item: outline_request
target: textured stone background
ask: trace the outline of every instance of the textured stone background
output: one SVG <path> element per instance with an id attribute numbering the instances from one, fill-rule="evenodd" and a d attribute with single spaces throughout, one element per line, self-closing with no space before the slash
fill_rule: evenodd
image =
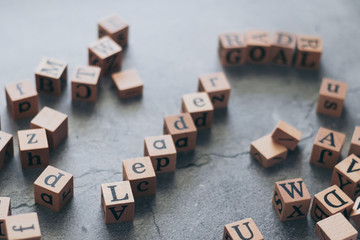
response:
<path id="1" fill-rule="evenodd" d="M 75 175 L 75 196 L 60 214 L 34 204 L 33 183 L 42 169 L 22 171 L 15 138 L 15 156 L 0 173 L 0 196 L 11 196 L 14 214 L 36 211 L 39 215 L 41 229 L 45 239 L 221 239 L 225 224 L 249 217 L 253 218 L 266 239 L 314 239 L 314 222 L 311 218 L 285 223 L 280 223 L 271 204 L 274 181 L 302 177 L 312 195 L 330 186 L 331 171 L 309 165 L 309 156 L 316 131 L 321 126 L 344 132 L 347 136 L 342 156 L 347 153 L 352 132 L 359 119 L 358 96 L 360 92 L 359 74 L 360 2 L 327 0 L 319 1 L 176 1 L 94 1 L 0 1 L 0 79 L 1 85 L 24 79 L 34 80 L 34 70 L 44 55 L 68 61 L 70 74 L 75 64 L 87 64 L 87 45 L 97 38 L 96 22 L 113 11 L 123 17 L 130 25 L 130 44 L 124 55 L 123 69 L 136 68 L 144 80 L 145 86 L 143 98 L 120 102 L 110 79 L 103 79 L 100 100 L 94 105 L 72 103 L 69 84 L 61 98 L 40 95 L 41 106 L 49 106 L 69 115 L 69 139 L 51 154 L 51 164 Z M 198 75 L 224 70 L 232 86 L 232 92 L 228 110 L 217 112 L 212 129 L 199 134 L 196 152 L 179 155 L 176 174 L 159 175 L 156 197 L 137 200 L 134 223 L 104 225 L 100 205 L 100 184 L 122 180 L 121 160 L 143 155 L 143 137 L 162 134 L 163 116 L 180 112 L 181 94 L 196 92 Z M 244 32 L 248 29 L 280 30 L 303 34 L 314 34 L 323 37 L 324 51 L 321 70 L 314 72 L 264 65 L 257 66 L 251 65 L 233 69 L 222 69 L 217 58 L 217 34 L 234 30 Z M 251 141 L 271 132 L 279 118 L 287 121 L 303 131 L 303 138 L 297 150 L 291 153 L 286 161 L 270 169 L 265 169 L 248 155 Z M 315 108 L 320 81 L 323 76 L 348 82 L 349 88 L 343 115 L 339 120 L 316 115 Z M 7 112 L 4 91 L 0 91 L 2 129 L 13 134 L 18 130 L 28 128 L 30 118 L 14 122 Z"/>

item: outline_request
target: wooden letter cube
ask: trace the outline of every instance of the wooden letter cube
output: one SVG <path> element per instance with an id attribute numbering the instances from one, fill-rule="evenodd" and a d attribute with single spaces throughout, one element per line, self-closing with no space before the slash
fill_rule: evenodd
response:
<path id="1" fill-rule="evenodd" d="M 270 62 L 274 64 L 285 66 L 291 66 L 293 62 L 293 59 L 296 47 L 296 35 L 291 33 L 281 32 L 276 32 L 274 36 L 273 40 L 271 44 L 271 51 Z"/>
<path id="2" fill-rule="evenodd" d="M 43 167 L 49 165 L 49 148 L 47 139 L 45 129 L 32 129 L 30 130 L 22 130 L 17 133 L 18 137 L 18 141 L 21 163 L 23 169 L 30 168 Z"/>
<path id="3" fill-rule="evenodd" d="M 223 240 L 240 240 L 244 239 L 259 240 L 264 240 L 264 239 L 260 231 L 251 217 L 237 222 L 232 223 L 225 225 L 224 229 Z"/>
<path id="4" fill-rule="evenodd" d="M 58 60 L 45 57 L 40 63 L 40 64 L 36 70 L 35 75 L 37 90 L 40 92 L 44 92 L 56 96 L 60 96 L 63 88 L 66 86 L 67 80 L 67 64 L 64 62 Z"/>
<path id="5" fill-rule="evenodd" d="M 118 96 L 123 99 L 126 98 L 143 95 L 142 94 L 143 90 L 143 82 L 136 70 L 132 69 L 134 70 L 127 70 L 112 74 L 112 78 L 116 86 L 118 92 Z"/>
<path id="6" fill-rule="evenodd" d="M 348 155 L 354 154 L 358 156 L 360 156 L 360 126 L 356 126 L 352 136 L 351 143 L 349 150 Z"/>
<path id="7" fill-rule="evenodd" d="M 341 213 L 338 213 L 334 215 L 320 221 L 316 223 L 315 229 L 315 233 L 318 238 L 322 240 L 356 240 L 358 235 L 357 231 L 351 224 Z"/>
<path id="8" fill-rule="evenodd" d="M 6 228 L 9 240 L 15 239 L 18 240 L 23 239 L 40 240 L 42 239 L 40 227 L 37 213 L 33 212 L 35 213 L 30 213 L 18 215 L 9 216 L 6 220 Z"/>
<path id="9" fill-rule="evenodd" d="M 188 112 L 191 116 L 197 129 L 198 130 L 207 129 L 211 127 L 213 119 L 213 115 L 214 109 L 210 99 L 206 92 L 200 92 L 199 93 L 187 94 L 183 95 L 182 100 L 182 104 L 181 109 L 183 113 Z"/>
<path id="10" fill-rule="evenodd" d="M 198 86 L 198 91 L 201 92 L 206 92 L 208 95 L 213 105 L 214 109 L 227 107 L 230 95 L 230 92 L 231 88 L 229 83 L 223 72 L 219 72 L 217 73 L 209 74 L 201 76 L 200 75 Z"/>
<path id="11" fill-rule="evenodd" d="M 246 48 L 244 36 L 240 33 L 226 33 L 228 34 L 223 34 L 219 35 L 219 41 L 218 52 L 221 64 L 224 66 L 238 66 L 244 64 L 246 60 Z"/>
<path id="12" fill-rule="evenodd" d="M 279 163 L 280 162 L 286 159 L 288 150 L 287 149 L 287 148 L 275 142 L 272 138 L 270 134 L 263 137 L 252 142 L 250 148 L 250 154 L 261 163 L 263 167 L 267 168 Z"/>
<path id="13" fill-rule="evenodd" d="M 100 75 L 101 69 L 100 67 L 92 66 L 78 66 L 74 69 L 71 81 L 72 95 L 72 99 L 78 101 L 92 102 L 96 102 L 98 98 L 98 83 Z"/>
<path id="14" fill-rule="evenodd" d="M 48 107 L 44 107 L 31 121 L 30 126 L 31 129 L 40 128 L 45 128 L 47 137 L 50 148 L 55 149 L 68 135 L 68 117 L 67 115 L 52 109 Z"/>
<path id="15" fill-rule="evenodd" d="M 98 26 L 98 37 L 101 38 L 105 36 L 106 35 L 110 37 L 118 44 L 122 47 L 125 47 L 128 43 L 128 39 L 129 25 L 122 20 L 119 16 L 115 15 L 111 15 L 99 21 Z"/>
<path id="16" fill-rule="evenodd" d="M 2 169 L 6 159 L 7 159 L 11 158 L 14 154 L 13 137 L 12 135 L 2 131 L 0 131 L 0 170 Z"/>
<path id="17" fill-rule="evenodd" d="M 176 151 L 179 152 L 194 150 L 196 146 L 197 129 L 189 113 L 183 113 L 178 115 L 168 116 L 164 118 L 164 131 L 163 129 L 164 134 L 170 134 L 176 147 Z"/>
<path id="18" fill-rule="evenodd" d="M 322 52 L 322 42 L 321 38 L 313 36 L 298 35 L 297 38 L 297 52 L 295 58 L 295 67 L 303 69 L 318 69 L 320 65 L 320 60 Z"/>
<path id="19" fill-rule="evenodd" d="M 272 137 L 275 142 L 284 146 L 291 150 L 294 150 L 298 144 L 301 138 L 301 131 L 300 131 L 292 126 L 285 122 L 280 120 L 274 130 L 272 134 Z"/>
<path id="20" fill-rule="evenodd" d="M 322 114 L 334 117 L 340 117 L 343 109 L 346 96 L 347 88 L 347 83 L 336 81 L 331 79 L 323 78 L 320 89 L 319 95 L 316 112 Z"/>
<path id="21" fill-rule="evenodd" d="M 140 158 L 137 158 L 125 160 L 122 162 L 123 172 L 123 180 L 129 180 L 133 194 L 135 198 L 140 197 L 155 195 L 156 191 L 156 177 L 155 173 L 150 157 L 144 157 Z"/>
<path id="22" fill-rule="evenodd" d="M 357 197 L 352 209 L 350 216 L 350 217 L 357 226 L 360 227 L 360 197 Z"/>
<path id="23" fill-rule="evenodd" d="M 320 127 L 314 142 L 310 158 L 310 163 L 327 168 L 333 168 L 337 164 L 340 154 L 342 148 L 345 140 L 345 134 L 328 129 Z"/>
<path id="24" fill-rule="evenodd" d="M 5 239 L 7 238 L 6 227 L 6 218 L 11 215 L 11 201 L 9 197 L 0 197 L 0 239 Z"/>
<path id="25" fill-rule="evenodd" d="M 48 166 L 41 174 L 34 183 L 34 196 L 35 202 L 41 205 L 49 208 L 58 212 L 62 209 L 69 200 L 73 197 L 74 187 L 73 179 L 73 175 L 61 170 L 51 166 Z"/>
<path id="26" fill-rule="evenodd" d="M 280 221 L 284 221 L 293 220 L 301 218 L 306 218 L 310 205 L 311 200 L 311 196 L 308 191 L 305 184 L 301 178 L 296 178 L 298 179 L 294 179 L 276 182 L 272 202 L 276 212 L 280 219 Z"/>
<path id="27" fill-rule="evenodd" d="M 33 116 L 38 112 L 38 104 L 39 100 L 37 91 L 29 80 L 25 80 L 21 82 L 12 83 L 5 86 L 6 99 L 7 103 L 7 107 L 10 114 L 15 120 L 18 119 Z"/>
<path id="28" fill-rule="evenodd" d="M 247 47 L 247 62 L 254 63 L 265 63 L 269 62 L 270 59 L 271 41 L 269 32 L 265 31 L 264 31 L 250 30 L 252 31 L 247 31 L 245 36 L 245 40 Z"/>
<path id="29" fill-rule="evenodd" d="M 312 204 L 311 211 L 311 215 L 314 220 L 318 221 L 333 215 L 337 213 L 342 213 L 345 217 L 349 217 L 354 203 L 338 186 L 334 185 L 314 195 L 314 198 Z"/>
<path id="30" fill-rule="evenodd" d="M 101 69 L 101 76 L 105 76 L 120 70 L 122 61 L 122 48 L 108 36 L 106 36 L 89 45 L 88 49 L 89 59 L 89 65 L 99 66 Z"/>
<path id="31" fill-rule="evenodd" d="M 103 211 L 105 223 L 107 224 L 114 223 L 133 221 L 135 213 L 135 203 L 133 195 L 129 181 L 124 181 L 122 182 L 107 183 L 101 185 L 101 203 Z"/>

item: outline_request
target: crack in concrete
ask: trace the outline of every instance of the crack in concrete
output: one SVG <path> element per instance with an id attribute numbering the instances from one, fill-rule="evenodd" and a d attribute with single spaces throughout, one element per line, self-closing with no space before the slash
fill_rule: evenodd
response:
<path id="1" fill-rule="evenodd" d="M 147 200 L 146 203 L 147 204 L 149 209 L 150 209 L 152 215 L 152 219 L 157 231 L 157 234 L 158 232 L 160 239 L 161 237 L 161 233 L 159 225 L 157 224 L 154 212 L 151 206 Z"/>

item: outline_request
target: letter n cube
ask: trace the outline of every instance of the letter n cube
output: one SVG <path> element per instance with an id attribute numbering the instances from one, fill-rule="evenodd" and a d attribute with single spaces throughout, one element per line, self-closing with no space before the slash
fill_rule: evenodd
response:
<path id="1" fill-rule="evenodd" d="M 236 222 L 225 225 L 224 229 L 223 240 L 240 240 L 244 239 L 259 240 L 264 240 L 264 239 L 260 231 L 256 225 L 252 218 L 247 218 Z"/>

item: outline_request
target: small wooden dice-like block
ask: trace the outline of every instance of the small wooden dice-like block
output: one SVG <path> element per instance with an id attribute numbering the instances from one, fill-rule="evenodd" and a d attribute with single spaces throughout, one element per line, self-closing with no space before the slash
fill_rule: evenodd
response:
<path id="1" fill-rule="evenodd" d="M 357 197 L 352 209 L 350 216 L 350 217 L 357 226 L 360 227 L 360 197 Z"/>
<path id="2" fill-rule="evenodd" d="M 354 154 L 358 156 L 360 156 L 360 126 L 356 126 L 352 136 L 351 143 L 349 150 L 348 155 Z"/>
<path id="3" fill-rule="evenodd" d="M 191 116 L 197 129 L 198 130 L 207 129 L 211 127 L 213 119 L 214 108 L 208 95 L 204 92 L 198 92 L 200 93 L 187 94 L 183 95 L 182 99 L 182 103 L 181 110 L 184 113 L 188 112 Z"/>
<path id="4" fill-rule="evenodd" d="M 71 81 L 72 95 L 72 99 L 77 101 L 96 102 L 98 98 L 98 85 L 101 69 L 100 67 L 94 66 L 78 66 L 74 69 Z"/>
<path id="5" fill-rule="evenodd" d="M 143 82 L 137 71 L 133 69 L 134 70 L 127 70 L 112 74 L 112 78 L 116 86 L 118 92 L 118 96 L 123 99 L 123 98 L 127 98 L 142 95 L 143 89 Z"/>
<path id="6" fill-rule="evenodd" d="M 0 131 L 0 170 L 2 169 L 6 159 L 8 159 L 12 157 L 14 153 L 13 135 L 12 137 L 12 135 L 2 131 Z"/>
<path id="7" fill-rule="evenodd" d="M 328 129 L 320 127 L 314 142 L 310 159 L 310 163 L 327 168 L 333 168 L 337 164 L 340 154 L 342 148 L 345 140 L 345 134 Z"/>
<path id="8" fill-rule="evenodd" d="M 22 130 L 17 133 L 18 137 L 18 141 L 21 163 L 23 169 L 30 168 L 43 167 L 49 165 L 49 147 L 46 135 L 45 129 L 31 129 L 29 130 Z"/>
<path id="9" fill-rule="evenodd" d="M 41 205 L 49 208 L 58 212 L 62 209 L 69 200 L 73 197 L 74 187 L 73 179 L 73 175 L 61 170 L 51 166 L 48 166 L 41 174 L 34 183 L 34 196 L 35 202 Z"/>
<path id="10" fill-rule="evenodd" d="M 7 238 L 6 227 L 6 218 L 11 215 L 11 201 L 9 197 L 0 197 L 0 239 L 5 239 Z"/>
<path id="11" fill-rule="evenodd" d="M 218 52 L 221 64 L 224 66 L 238 66 L 244 64 L 246 60 L 246 46 L 244 36 L 240 33 L 227 33 L 225 34 L 220 34 L 219 37 L 219 41 Z"/>
<path id="12" fill-rule="evenodd" d="M 334 215 L 320 221 L 316 223 L 315 229 L 315 233 L 318 238 L 322 240 L 335 240 L 339 239 L 344 240 L 353 240 L 357 239 L 358 233 L 357 231 L 351 224 L 341 213 L 338 213 Z"/>
<path id="13" fill-rule="evenodd" d="M 223 240 L 238 240 L 245 239 L 258 240 L 262 240 L 264 239 L 260 231 L 251 217 L 237 222 L 232 223 L 225 225 L 224 229 Z"/>
<path id="14" fill-rule="evenodd" d="M 140 197 L 155 195 L 156 189 L 156 177 L 154 169 L 150 157 L 143 157 L 141 158 L 137 158 L 125 160 L 122 162 L 123 170 L 123 180 L 129 180 L 133 194 L 135 198 Z"/>
<path id="15" fill-rule="evenodd" d="M 170 134 L 172 138 L 176 148 L 176 152 L 182 152 L 191 150 L 195 150 L 196 144 L 197 130 L 195 125 L 190 114 L 188 113 L 184 113 L 176 115 L 164 117 L 164 123 L 163 134 Z"/>
<path id="16" fill-rule="evenodd" d="M 163 135 L 161 136 L 146 137 L 144 141 L 144 156 L 149 156 L 152 162 L 154 170 L 155 170 L 156 174 L 160 173 L 169 172 L 174 172 L 176 168 L 176 162 L 177 154 L 175 146 L 171 135 Z"/>
<path id="17" fill-rule="evenodd" d="M 285 66 L 291 66 L 293 62 L 294 55 L 296 47 L 296 35 L 291 33 L 281 32 L 276 32 L 274 36 L 273 40 L 271 43 L 271 51 L 270 62 L 274 64 Z"/>
<path id="18" fill-rule="evenodd" d="M 111 15 L 99 21 L 98 26 L 98 37 L 101 38 L 105 36 L 106 35 L 110 37 L 118 44 L 122 47 L 125 47 L 128 43 L 128 39 L 129 25 L 120 18 L 119 16 L 115 15 Z"/>
<path id="19" fill-rule="evenodd" d="M 103 211 L 105 223 L 107 224 L 114 223 L 133 221 L 135 213 L 135 203 L 133 195 L 129 181 L 124 181 L 122 182 L 107 183 L 101 185 L 101 203 Z"/>
<path id="20" fill-rule="evenodd" d="M 108 36 L 105 36 L 89 45 L 88 49 L 89 59 L 89 65 L 99 66 L 101 69 L 101 76 L 108 75 L 115 72 L 120 70 L 122 61 L 122 48 Z"/>
<path id="21" fill-rule="evenodd" d="M 284 146 L 291 150 L 294 150 L 298 144 L 301 138 L 302 132 L 285 122 L 280 120 L 277 124 L 272 134 L 272 137 L 275 142 Z"/>
<path id="22" fill-rule="evenodd" d="M 10 240 L 14 239 L 18 240 L 23 239 L 40 240 L 42 239 L 40 227 L 37 213 L 29 213 L 25 214 L 9 216 L 6 220 L 6 227 L 8 238 Z"/>
<path id="23" fill-rule="evenodd" d="M 40 128 L 45 128 L 47 137 L 50 148 L 55 149 L 68 135 L 68 117 L 67 115 L 57 111 L 48 107 L 44 107 L 31 121 L 30 126 L 31 129 Z"/>
<path id="24" fill-rule="evenodd" d="M 43 92 L 51 94 L 56 96 L 60 96 L 63 88 L 66 86 L 67 80 L 67 64 L 64 62 L 58 60 L 45 57 L 43 58 L 35 72 L 36 85 L 39 92 Z"/>
<path id="25" fill-rule="evenodd" d="M 297 52 L 295 58 L 295 64 L 294 62 L 295 67 L 303 69 L 318 69 L 320 65 L 320 61 L 322 52 L 322 42 L 321 38 L 313 36 L 298 35 L 297 38 Z"/>
<path id="26" fill-rule="evenodd" d="M 314 220 L 318 221 L 333 215 L 337 213 L 342 213 L 345 217 L 349 217 L 354 203 L 338 186 L 334 185 L 314 195 L 314 198 L 312 204 L 311 211 L 311 215 Z"/>
<path id="27" fill-rule="evenodd" d="M 37 91 L 29 80 L 25 80 L 23 81 L 9 84 L 5 86 L 6 99 L 7 103 L 7 107 L 10 114 L 14 119 L 18 119 L 33 116 L 38 112 L 38 104 L 39 100 Z"/>
<path id="28" fill-rule="evenodd" d="M 245 36 L 245 40 L 247 47 L 247 62 L 254 63 L 266 63 L 270 61 L 271 40 L 269 32 L 265 31 L 251 30 L 252 31 L 247 31 Z"/>
<path id="29" fill-rule="evenodd" d="M 265 136 L 252 142 L 250 148 L 250 154 L 261 163 L 263 167 L 267 168 L 272 166 L 286 159 L 288 150 L 287 149 L 287 148 L 277 143 L 272 139 L 271 135 L 267 135 Z"/>
<path id="30" fill-rule="evenodd" d="M 300 178 L 276 182 L 272 202 L 276 212 L 280 219 L 280 221 L 284 221 L 293 220 L 301 218 L 306 218 L 310 205 L 311 200 L 311 196 L 308 191 L 305 184 L 301 178 Z"/>
<path id="31" fill-rule="evenodd" d="M 223 72 L 219 72 L 217 73 L 209 74 L 201 76 L 200 75 L 198 86 L 198 90 L 199 92 L 203 92 L 203 91 L 207 93 L 213 105 L 214 109 L 227 107 L 230 95 L 230 92 L 231 88 L 229 83 L 224 73 Z"/>
<path id="32" fill-rule="evenodd" d="M 323 78 L 320 89 L 319 95 L 316 112 L 322 114 L 334 117 L 340 117 L 343 109 L 346 96 L 347 88 L 347 83 L 336 81 L 331 79 Z"/>
<path id="33" fill-rule="evenodd" d="M 343 160 L 334 167 L 334 171 L 333 172 L 331 181 L 331 185 L 337 185 L 343 191 L 351 198 L 353 199 L 359 195 L 360 191 L 360 160 L 356 155 L 352 154 Z"/>

